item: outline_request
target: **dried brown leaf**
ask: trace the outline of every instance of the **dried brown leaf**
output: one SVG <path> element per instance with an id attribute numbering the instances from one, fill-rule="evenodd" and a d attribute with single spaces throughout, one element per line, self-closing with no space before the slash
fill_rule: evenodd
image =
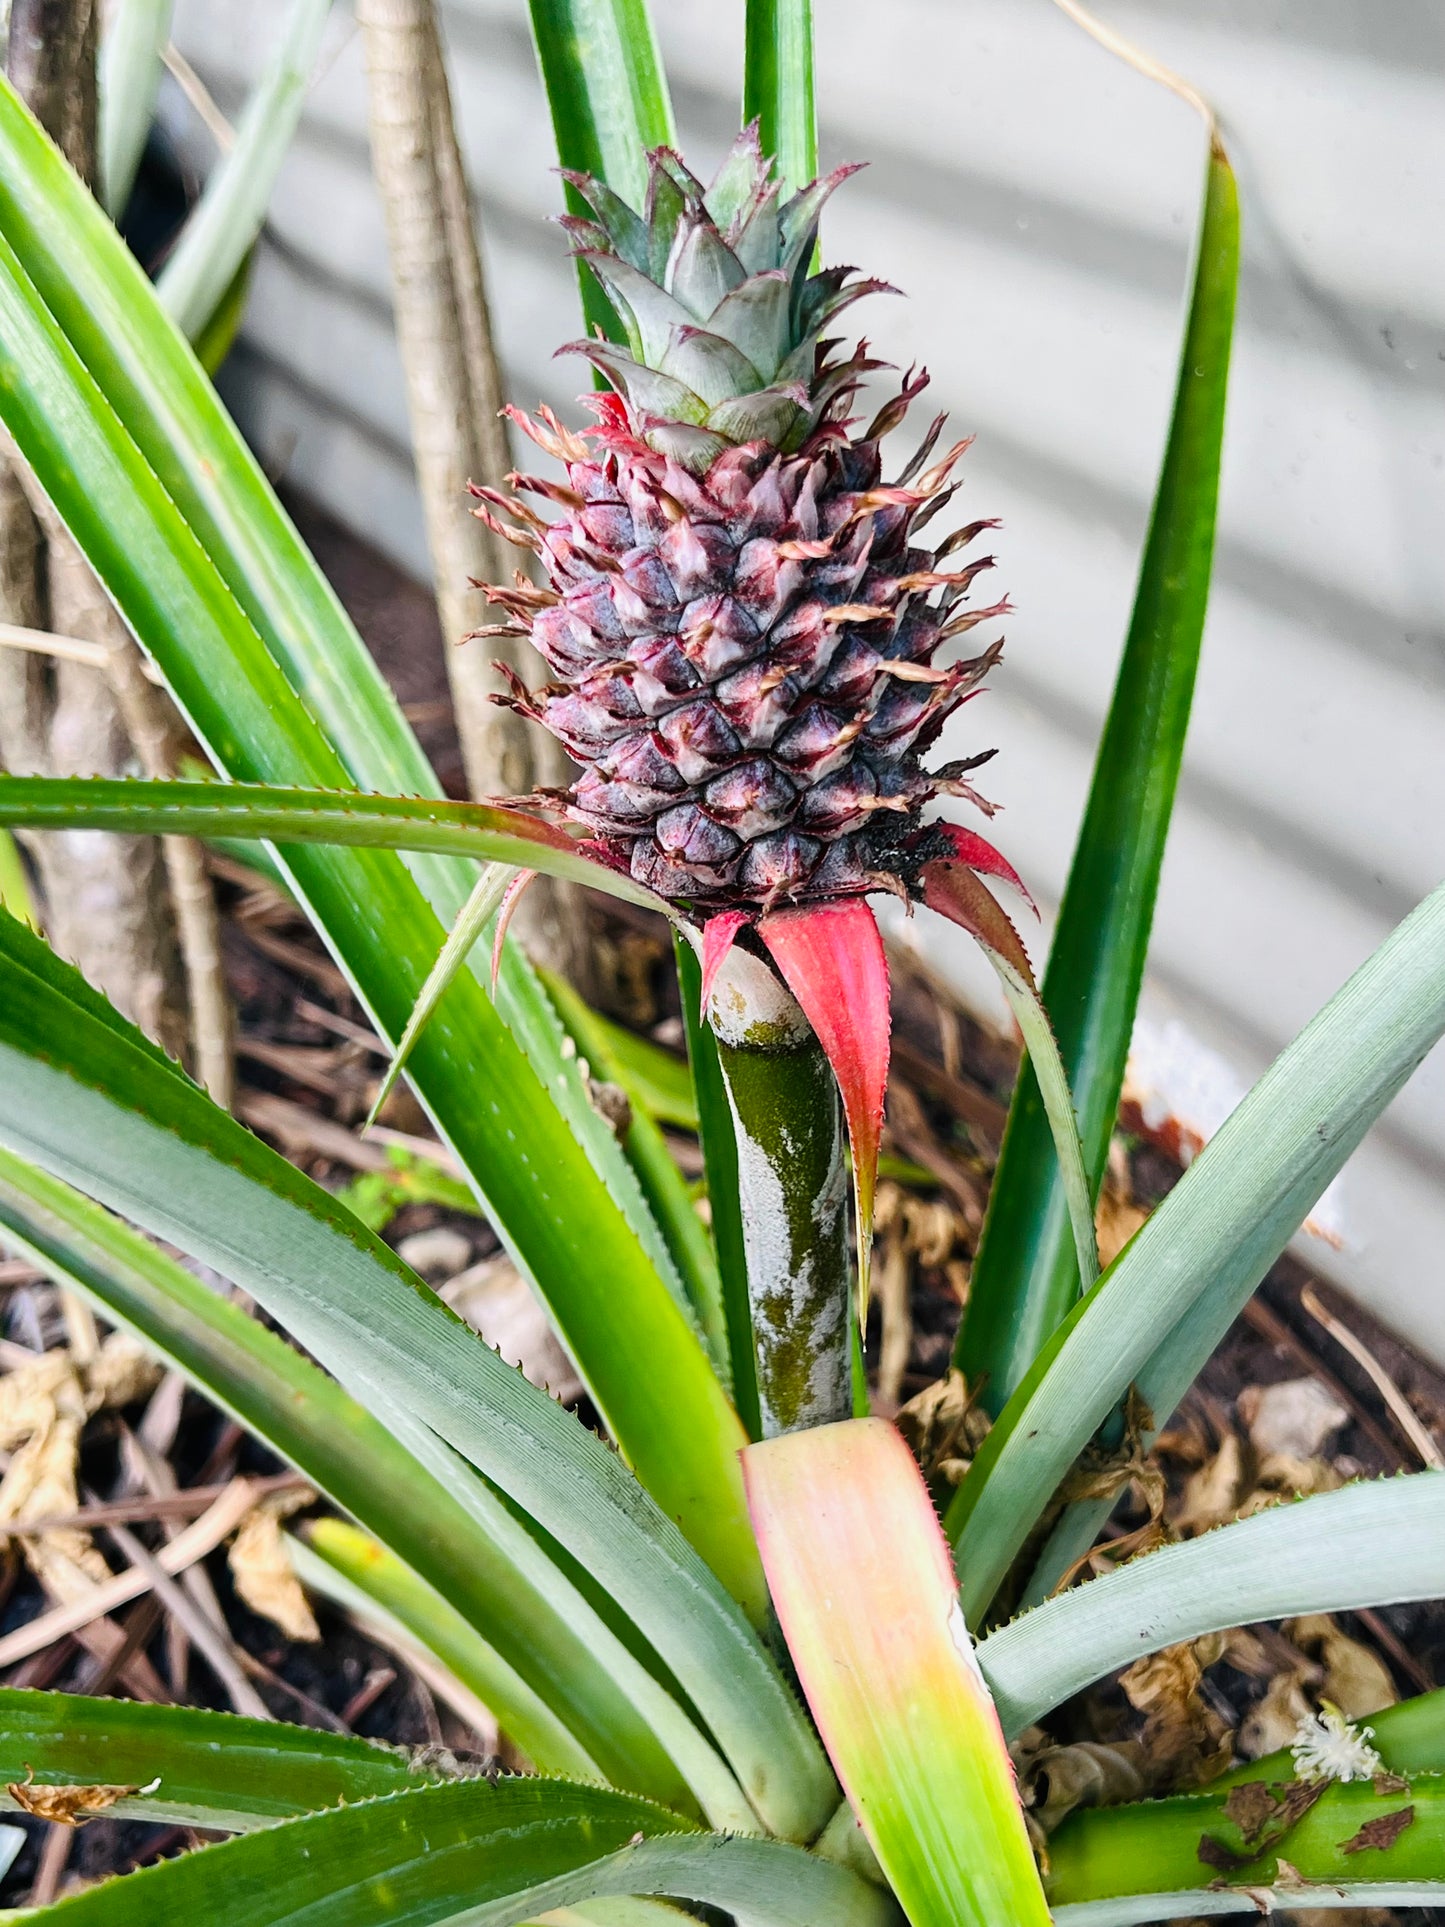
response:
<path id="1" fill-rule="evenodd" d="M 1207 1779 L 1227 1766 L 1232 1750 L 1228 1726 L 1200 1692 L 1204 1667 L 1219 1657 L 1223 1649 L 1222 1636 L 1212 1635 L 1207 1638 L 1172 1646 L 1138 1660 L 1121 1675 L 1119 1684 L 1132 1705 L 1145 1716 L 1141 1744 L 1157 1784 L 1194 1785 Z"/>
<path id="2" fill-rule="evenodd" d="M 1297 1648 L 1320 1664 L 1323 1676 L 1319 1689 L 1321 1695 L 1337 1706 L 1346 1718 L 1355 1722 L 1398 1702 L 1398 1696 L 1392 1676 L 1379 1656 L 1369 1647 L 1345 1634 L 1328 1614 L 1302 1616 L 1286 1623 L 1284 1630 Z"/>
<path id="3" fill-rule="evenodd" d="M 1237 1409 L 1260 1460 L 1276 1455 L 1296 1460 L 1311 1460 L 1322 1456 L 1330 1439 L 1349 1421 L 1349 1411 L 1314 1377 L 1303 1377 L 1266 1386 L 1248 1385 L 1238 1395 Z"/>
<path id="4" fill-rule="evenodd" d="M 305 1491 L 273 1494 L 254 1508 L 242 1522 L 231 1545 L 228 1561 L 237 1592 L 247 1606 L 276 1625 L 288 1639 L 316 1643 L 321 1635 L 307 1598 L 294 1572 L 280 1531 L 282 1518 L 313 1501 L 315 1495 Z"/>
<path id="5" fill-rule="evenodd" d="M 1177 1535 L 1187 1537 L 1202 1533 L 1235 1518 L 1244 1495 L 1248 1476 L 1241 1442 L 1235 1432 L 1226 1433 L 1217 1452 L 1185 1481 L 1180 1498 L 1170 1510 L 1170 1524 Z"/>
<path id="6" fill-rule="evenodd" d="M 1096 1214 L 1095 1224 L 1101 1270 L 1107 1268 L 1122 1251 L 1146 1220 L 1149 1211 L 1121 1195 L 1107 1182 L 1100 1196 Z"/>
<path id="7" fill-rule="evenodd" d="M 963 1373 L 952 1367 L 945 1377 L 926 1387 L 900 1408 L 893 1420 L 928 1477 L 951 1477 L 951 1468 L 958 1467 L 960 1478 L 987 1434 L 991 1423 L 986 1412 L 975 1403 Z"/>
<path id="8" fill-rule="evenodd" d="M 1414 1821 L 1415 1811 L 1413 1805 L 1407 1805 L 1365 1823 L 1354 1836 L 1340 1844 L 1340 1852 L 1352 1854 L 1368 1851 L 1387 1851 Z"/>
<path id="9" fill-rule="evenodd" d="M 114 1332 L 107 1336 L 98 1353 L 86 1366 L 83 1375 L 89 1411 L 120 1409 L 148 1396 L 160 1381 L 162 1368 L 151 1354 L 137 1341 L 126 1333 Z"/>
<path id="10" fill-rule="evenodd" d="M 1271 1680 L 1262 1698 L 1247 1714 L 1239 1729 L 1238 1742 L 1240 1752 L 1247 1758 L 1261 1758 L 1290 1746 L 1296 1738 L 1302 1721 L 1310 1717 L 1314 1710 L 1304 1690 L 1299 1673 L 1285 1671 L 1278 1674 Z"/>
<path id="11" fill-rule="evenodd" d="M 1043 1745 L 1020 1760 L 1020 1786 L 1025 1805 L 1044 1836 L 1052 1834 L 1069 1814 L 1079 1807 L 1113 1805 L 1141 1798 L 1147 1791 L 1144 1750 L 1137 1742 L 1104 1743 L 1085 1741 L 1063 1746 Z"/>
<path id="12" fill-rule="evenodd" d="M 64 1785 L 36 1784 L 31 1777 L 24 1782 L 7 1784 L 6 1791 L 22 1810 L 34 1817 L 72 1828 L 80 1826 L 119 1801 L 143 1791 L 138 1785 Z"/>
<path id="13" fill-rule="evenodd" d="M 0 1444 L 16 1448 L 0 1486 L 0 1526 L 21 1528 L 28 1521 L 72 1513 L 78 1507 L 78 1454 L 89 1405 L 81 1378 L 68 1352 L 56 1350 L 0 1378 Z M 63 1603 L 109 1577 L 109 1568 L 86 1532 L 71 1528 L 20 1539 L 27 1562 L 50 1594 Z"/>

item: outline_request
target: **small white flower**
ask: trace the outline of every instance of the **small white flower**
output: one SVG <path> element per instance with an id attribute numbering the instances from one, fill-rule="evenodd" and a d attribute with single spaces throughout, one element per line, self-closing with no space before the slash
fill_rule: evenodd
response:
<path id="1" fill-rule="evenodd" d="M 1382 1762 L 1376 1750 L 1368 1743 L 1373 1736 L 1373 1728 L 1355 1726 L 1330 1702 L 1322 1700 L 1322 1712 L 1305 1716 L 1300 1723 L 1290 1749 L 1298 1778 L 1310 1781 L 1328 1780 L 1346 1782 L 1371 1779 L 1382 1771 Z"/>

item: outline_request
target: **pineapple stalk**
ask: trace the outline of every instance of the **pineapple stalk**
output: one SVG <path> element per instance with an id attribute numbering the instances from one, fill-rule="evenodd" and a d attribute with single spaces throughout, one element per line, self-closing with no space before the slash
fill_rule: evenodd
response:
<path id="1" fill-rule="evenodd" d="M 599 179 L 564 175 L 581 206 L 562 223 L 615 309 L 623 338 L 570 343 L 611 385 L 588 399 L 596 425 L 574 431 L 551 412 L 507 411 L 550 465 L 476 490 L 478 520 L 536 561 L 488 591 L 503 618 L 474 632 L 478 638 L 531 639 L 550 674 L 535 690 L 511 675 L 509 703 L 558 739 L 580 771 L 567 789 L 536 793 L 534 806 L 585 831 L 581 850 L 659 897 L 699 951 L 702 981 L 735 1123 L 748 1290 L 764 1434 L 828 1423 L 851 1413 L 852 1349 L 844 1126 L 852 1143 L 862 1306 L 888 1062 L 888 974 L 869 894 L 929 901 L 930 877 L 955 869 L 1018 881 L 985 839 L 930 815 L 944 798 L 991 810 L 970 779 L 989 751 L 931 768 L 923 760 L 999 656 L 1000 642 L 962 654 L 953 646 L 1008 605 L 972 606 L 972 585 L 993 558 L 960 559 L 992 521 L 929 529 L 957 494 L 966 439 L 938 451 L 943 416 L 890 477 L 883 447 L 928 381 L 912 369 L 874 414 L 852 413 L 882 362 L 831 332 L 853 301 L 886 285 L 816 261 L 819 217 L 851 167 L 798 187 L 779 179 L 755 124 L 744 130 L 708 185 L 665 146 L 648 155 L 646 200 L 637 208 Z M 983 902 L 935 888 L 943 913 L 971 928 L 1002 913 L 980 883 Z"/>
<path id="2" fill-rule="evenodd" d="M 708 1009 L 733 1115 L 761 1426 L 766 1437 L 851 1416 L 850 1262 L 843 1118 L 838 1086 L 818 1038 L 798 1004 L 767 963 L 738 946 L 730 951 L 715 980 Z"/>

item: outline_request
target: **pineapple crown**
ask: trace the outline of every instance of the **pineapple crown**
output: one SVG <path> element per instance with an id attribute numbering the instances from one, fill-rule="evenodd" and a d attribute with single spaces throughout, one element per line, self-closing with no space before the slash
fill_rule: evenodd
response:
<path id="1" fill-rule="evenodd" d="M 762 441 L 786 454 L 801 450 L 833 421 L 870 365 L 860 357 L 834 366 L 820 331 L 854 301 L 869 293 L 895 291 L 879 280 L 856 280 L 850 266 L 812 271 L 820 214 L 835 189 L 858 168 L 846 164 L 784 201 L 755 121 L 739 135 L 710 184 L 705 187 L 673 151 L 662 146 L 648 155 L 648 190 L 641 214 L 594 177 L 565 171 L 564 177 L 590 207 L 595 218 L 563 217 L 562 222 L 610 298 L 628 339 L 625 347 L 602 339 L 577 341 L 559 351 L 581 353 L 600 369 L 624 399 L 635 433 L 649 446 L 700 476 L 727 447 Z"/>

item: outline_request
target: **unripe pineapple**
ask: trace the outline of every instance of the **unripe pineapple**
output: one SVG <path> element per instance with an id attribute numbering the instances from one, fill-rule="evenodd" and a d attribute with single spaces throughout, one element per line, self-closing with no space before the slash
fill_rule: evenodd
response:
<path id="1" fill-rule="evenodd" d="M 819 337 L 847 305 L 884 285 L 812 265 L 820 211 L 851 168 L 840 169 L 783 202 L 754 129 L 746 130 L 705 189 L 668 149 L 652 153 L 646 212 L 639 215 L 597 180 L 568 176 L 597 218 L 565 222 L 625 324 L 627 348 L 599 340 L 570 344 L 606 373 L 614 392 L 591 398 L 599 425 L 579 437 L 551 416 L 513 418 L 567 469 L 565 485 L 521 474 L 512 483 L 560 511 L 550 523 L 516 499 L 484 490 L 480 515 L 540 557 L 547 582 L 490 590 L 511 620 L 481 633 L 528 633 L 556 680 L 510 700 L 554 734 L 584 770 L 562 806 L 591 832 L 593 853 L 663 896 L 707 913 L 913 887 L 920 863 L 944 848 L 919 814 L 941 792 L 976 798 L 965 776 L 984 756 L 929 774 L 919 760 L 998 655 L 998 646 L 945 669 L 933 661 L 942 643 L 1006 608 L 963 609 L 969 586 L 991 557 L 945 573 L 939 565 L 993 523 L 975 522 L 928 551 L 917 534 L 949 499 L 962 441 L 930 465 L 941 416 L 896 482 L 882 483 L 879 444 L 927 380 L 911 377 L 858 436 L 846 412 L 876 361 Z"/>

